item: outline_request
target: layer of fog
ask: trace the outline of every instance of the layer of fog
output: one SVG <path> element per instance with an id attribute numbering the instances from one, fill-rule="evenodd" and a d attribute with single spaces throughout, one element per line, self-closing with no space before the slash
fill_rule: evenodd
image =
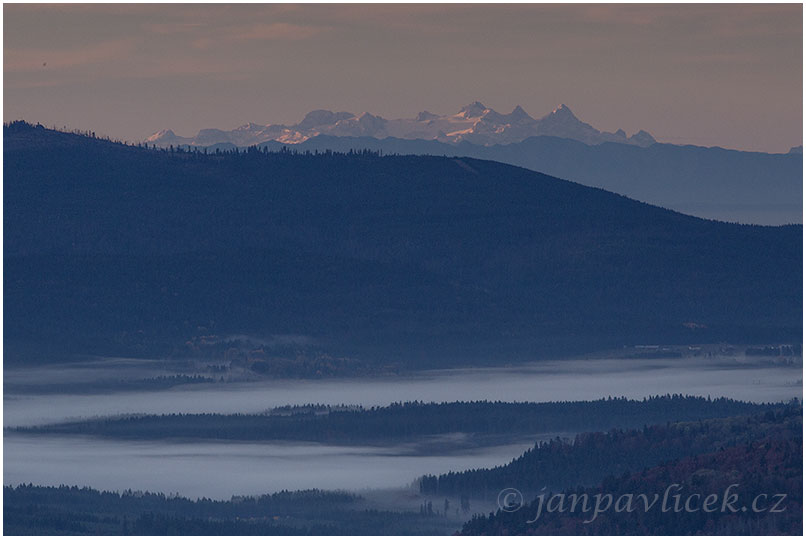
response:
<path id="1" fill-rule="evenodd" d="M 127 442 L 68 436 L 35 436 L 13 434 L 4 436 L 4 484 L 70 485 L 89 486 L 97 489 L 121 491 L 127 489 L 178 494 L 192 498 L 203 497 L 227 499 L 234 495 L 254 495 L 276 492 L 283 489 L 342 489 L 353 490 L 406 487 L 423 474 L 435 474 L 497 465 L 507 462 L 533 445 L 535 439 L 508 445 L 469 449 L 439 456 L 420 454 L 407 446 L 385 447 L 351 447 L 303 443 L 166 442 Z"/>
<path id="2" fill-rule="evenodd" d="M 378 378 L 307 380 L 281 380 L 241 383 L 194 384 L 163 390 L 82 395 L 60 394 L 45 395 L 4 393 L 4 422 L 7 427 L 55 422 L 74 418 L 137 413 L 189 413 L 200 412 L 240 413 L 259 412 L 278 406 L 311 403 L 334 404 L 386 405 L 392 402 L 417 400 L 438 402 L 479 400 L 528 401 L 588 400 L 611 396 L 637 398 L 670 393 L 717 397 L 722 396 L 757 402 L 776 402 L 802 396 L 802 363 L 783 364 L 724 357 L 720 358 L 652 359 L 571 359 L 548 361 L 508 368 L 464 369 L 445 371 L 427 371 L 414 375 Z M 45 367 L 36 371 L 40 377 L 63 377 L 65 367 L 55 367 L 52 373 Z M 6 378 L 31 375 L 7 370 Z"/>
<path id="3" fill-rule="evenodd" d="M 118 358 L 101 358 L 57 364 L 10 368 L 4 370 L 3 383 L 13 391 L 16 386 L 42 387 L 55 385 L 62 386 L 73 383 L 78 384 L 124 381 L 184 373 L 188 372 L 187 363 L 167 360 Z"/>

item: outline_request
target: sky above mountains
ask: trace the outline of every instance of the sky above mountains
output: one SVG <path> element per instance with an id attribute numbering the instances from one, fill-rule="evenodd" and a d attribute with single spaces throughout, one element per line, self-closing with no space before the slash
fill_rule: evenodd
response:
<path id="1" fill-rule="evenodd" d="M 18 119 L 88 130 L 131 141 L 142 140 L 161 128 L 189 134 L 211 126 L 229 130 L 244 124 L 295 123 L 312 109 L 367 111 L 389 118 L 413 118 L 424 109 L 443 115 L 455 113 L 458 104 L 480 101 L 497 110 L 511 111 L 518 104 L 531 111 L 549 111 L 566 102 L 579 117 L 605 131 L 648 129 L 659 141 L 782 153 L 802 142 L 802 5 L 240 5 L 4 5 L 4 121 Z"/>

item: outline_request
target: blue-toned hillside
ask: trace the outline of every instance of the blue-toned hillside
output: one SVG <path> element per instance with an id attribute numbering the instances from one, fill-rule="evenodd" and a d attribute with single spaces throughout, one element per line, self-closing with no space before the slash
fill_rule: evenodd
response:
<path id="1" fill-rule="evenodd" d="M 209 155 L 150 150 L 16 123 L 4 129 L 4 173 L 5 337 L 7 345 L 46 346 L 82 353 L 162 354 L 200 334 L 304 335 L 329 348 L 373 360 L 390 357 L 431 366 L 482 358 L 534 358 L 548 351 L 578 351 L 631 343 L 801 340 L 802 227 L 742 226 L 698 219 L 513 166 L 466 158 L 359 154 L 221 153 Z"/>

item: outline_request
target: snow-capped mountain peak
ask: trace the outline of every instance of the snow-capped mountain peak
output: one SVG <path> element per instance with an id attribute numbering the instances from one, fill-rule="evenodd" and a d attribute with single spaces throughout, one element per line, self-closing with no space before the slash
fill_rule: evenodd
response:
<path id="1" fill-rule="evenodd" d="M 575 117 L 573 113 L 569 107 L 565 104 L 563 104 L 565 103 L 561 104 L 553 110 L 551 114 L 569 115 Z"/>
<path id="2" fill-rule="evenodd" d="M 577 117 L 567 105 L 561 104 L 551 112 L 540 119 L 540 121 L 557 122 L 565 124 L 572 124 L 577 123 L 587 125 L 580 121 Z"/>
<path id="3" fill-rule="evenodd" d="M 481 117 L 486 112 L 489 110 L 487 107 L 478 101 L 472 103 L 461 108 L 459 112 L 459 115 L 466 119 L 477 118 Z"/>
<path id="4" fill-rule="evenodd" d="M 296 127 L 303 129 L 309 129 L 320 126 L 334 124 L 341 120 L 347 119 L 355 116 L 351 113 L 347 112 L 334 112 L 329 110 L 320 109 L 309 112 Z"/>
<path id="5" fill-rule="evenodd" d="M 221 143 L 230 143 L 239 146 L 248 146 L 270 141 L 295 144 L 320 135 L 344 137 L 363 137 L 437 140 L 449 143 L 469 142 L 484 145 L 516 143 L 533 136 L 551 136 L 578 140 L 587 144 L 610 142 L 647 146 L 655 142 L 654 138 L 643 130 L 628 138 L 622 130 L 612 133 L 602 132 L 578 119 L 567 105 L 563 104 L 539 119 L 532 118 L 519 104 L 508 114 L 499 113 L 480 102 L 476 101 L 461 108 L 457 114 L 442 116 L 423 110 L 415 118 L 390 120 L 368 112 L 359 115 L 349 112 L 338 112 L 322 109 L 312 110 L 296 125 L 273 124 L 263 125 L 249 123 L 230 131 L 203 129 L 194 137 L 180 137 L 168 129 L 160 131 L 148 138 L 146 142 L 162 146 L 177 145 L 208 146 Z"/>
<path id="6" fill-rule="evenodd" d="M 430 112 L 426 110 L 419 112 L 415 120 L 419 122 L 424 122 L 436 119 L 438 119 L 439 115 Z"/>
<path id="7" fill-rule="evenodd" d="M 169 129 L 164 129 L 158 131 L 146 139 L 146 142 L 156 142 L 166 138 L 172 138 L 176 137 L 175 133 Z"/>

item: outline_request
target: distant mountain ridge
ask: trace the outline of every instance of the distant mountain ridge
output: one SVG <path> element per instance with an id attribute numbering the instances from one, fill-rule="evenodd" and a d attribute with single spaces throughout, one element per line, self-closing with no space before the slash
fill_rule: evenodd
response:
<path id="1" fill-rule="evenodd" d="M 457 114 L 441 116 L 424 110 L 413 119 L 388 119 L 366 112 L 359 115 L 348 112 L 336 112 L 320 109 L 308 113 L 302 121 L 294 125 L 274 124 L 262 125 L 250 123 L 229 131 L 217 129 L 203 129 L 194 137 L 177 136 L 171 129 L 160 130 L 145 141 L 160 146 L 178 145 L 201 146 L 229 143 L 239 146 L 248 146 L 274 141 L 286 144 L 298 144 L 320 135 L 347 137 L 371 137 L 379 139 L 390 137 L 413 140 L 433 140 L 452 144 L 467 142 L 480 145 L 509 144 L 522 141 L 530 137 L 543 135 L 572 139 L 591 145 L 613 142 L 646 147 L 656 142 L 653 136 L 643 129 L 629 137 L 620 129 L 615 132 L 603 132 L 578 119 L 564 103 L 539 119 L 532 118 L 519 104 L 508 114 L 502 114 L 476 101 L 461 108 Z"/>

